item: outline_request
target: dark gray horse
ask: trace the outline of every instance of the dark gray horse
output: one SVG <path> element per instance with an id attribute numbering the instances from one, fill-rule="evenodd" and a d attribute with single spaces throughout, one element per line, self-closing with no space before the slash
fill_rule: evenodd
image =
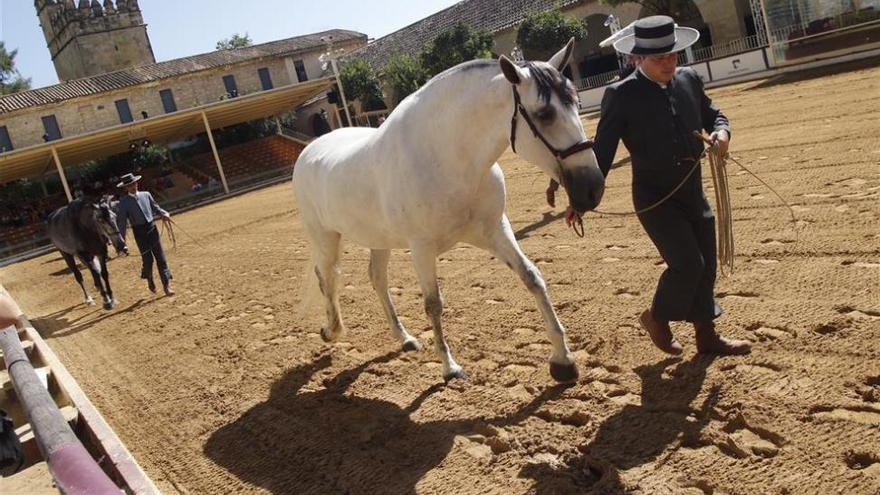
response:
<path id="1" fill-rule="evenodd" d="M 107 245 L 113 243 L 118 253 L 128 254 L 128 248 L 118 229 L 115 215 L 105 198 L 99 201 L 85 198 L 75 200 L 52 213 L 48 219 L 48 234 L 51 241 L 58 249 L 83 291 L 87 304 L 94 304 L 93 298 L 88 293 L 83 282 L 83 277 L 76 263 L 75 257 L 79 258 L 92 274 L 96 288 L 101 292 L 104 309 L 112 309 L 116 302 L 110 286 L 107 268 L 108 253 Z"/>

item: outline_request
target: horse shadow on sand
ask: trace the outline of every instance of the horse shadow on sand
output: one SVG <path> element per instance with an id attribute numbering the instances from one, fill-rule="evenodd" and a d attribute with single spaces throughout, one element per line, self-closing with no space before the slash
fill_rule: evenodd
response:
<path id="1" fill-rule="evenodd" d="M 204 448 L 205 455 L 242 480 L 276 494 L 336 494 L 414 494 L 416 485 L 426 473 L 440 464 L 452 449 L 456 435 L 472 433 L 476 420 L 446 420 L 418 423 L 409 418 L 431 395 L 443 388 L 440 384 L 430 387 L 405 408 L 388 401 L 358 397 L 345 391 L 370 366 L 394 359 L 398 352 L 391 352 L 323 381 L 326 388 L 316 391 L 300 390 L 317 373 L 331 365 L 331 358 L 326 355 L 312 363 L 293 369 L 273 385 L 268 400 L 255 406 L 211 435 Z M 537 411 L 541 404 L 559 397 L 566 387 L 558 385 L 546 389 L 530 402 L 511 414 L 481 421 L 496 426 L 511 425 L 522 421 Z"/>
<path id="2" fill-rule="evenodd" d="M 106 319 L 133 311 L 153 303 L 158 298 L 141 298 L 127 306 L 112 310 L 103 310 L 100 305 L 92 306 L 90 311 L 74 316 L 70 315 L 75 309 L 90 308 L 83 303 L 42 316 L 30 318 L 31 322 L 43 338 L 68 336 L 88 329 Z"/>
<path id="3" fill-rule="evenodd" d="M 673 452 L 680 447 L 699 447 L 702 429 L 709 423 L 712 411 L 717 402 L 719 391 L 715 386 L 697 408 L 690 404 L 699 395 L 713 357 L 697 355 L 689 361 L 682 362 L 679 358 L 669 358 L 654 364 L 634 368 L 642 383 L 641 404 L 626 406 L 603 422 L 593 438 L 578 448 L 582 454 L 561 465 L 531 464 L 520 470 L 520 476 L 535 479 L 535 494 L 628 493 L 639 487 L 628 487 L 620 480 L 620 472 L 654 461 L 672 445 Z"/>

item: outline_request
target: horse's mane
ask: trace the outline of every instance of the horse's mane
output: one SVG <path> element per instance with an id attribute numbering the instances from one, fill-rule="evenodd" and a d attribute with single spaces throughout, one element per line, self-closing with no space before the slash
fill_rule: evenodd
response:
<path id="1" fill-rule="evenodd" d="M 552 95 L 556 94 L 562 103 L 568 105 L 576 103 L 577 99 L 577 93 L 574 85 L 569 83 L 567 78 L 552 66 L 545 62 L 535 61 L 520 61 L 517 65 L 528 70 L 537 88 L 539 97 L 545 104 L 549 102 Z M 478 59 L 462 63 L 446 70 L 433 77 L 421 89 L 426 89 L 441 81 L 457 74 L 472 71 L 478 69 L 495 69 L 494 74 L 501 73 L 498 61 L 494 59 Z"/>

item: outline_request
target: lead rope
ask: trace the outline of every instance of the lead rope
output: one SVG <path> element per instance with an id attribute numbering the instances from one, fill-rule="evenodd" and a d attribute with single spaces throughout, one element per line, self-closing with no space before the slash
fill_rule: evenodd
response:
<path id="1" fill-rule="evenodd" d="M 733 234 L 731 208 L 725 158 L 720 152 L 717 141 L 709 141 L 710 145 L 707 154 L 712 176 L 716 201 L 716 211 L 718 230 L 718 247 L 717 251 L 718 265 L 723 276 L 730 276 L 734 270 L 734 238 Z M 700 133 L 696 134 L 705 139 Z"/>
<path id="2" fill-rule="evenodd" d="M 735 256 L 730 197 L 726 167 L 726 160 L 730 160 L 758 181 L 769 190 L 788 208 L 796 236 L 795 243 L 798 241 L 797 220 L 793 207 L 771 186 L 729 154 L 725 156 L 721 155 L 717 142 L 710 139 L 699 132 L 694 130 L 693 135 L 705 142 L 709 147 L 704 153 L 708 158 L 712 175 L 716 201 L 716 213 L 718 229 L 718 263 L 723 276 L 728 276 L 733 273 Z M 648 207 L 631 212 L 606 212 L 598 210 L 593 211 L 602 214 L 614 216 L 624 216 L 637 215 L 651 210 L 661 205 L 677 192 L 700 165 L 698 159 L 682 181 L 669 193 L 661 199 Z M 577 235 L 583 238 L 583 224 L 580 215 L 570 224 Z"/>

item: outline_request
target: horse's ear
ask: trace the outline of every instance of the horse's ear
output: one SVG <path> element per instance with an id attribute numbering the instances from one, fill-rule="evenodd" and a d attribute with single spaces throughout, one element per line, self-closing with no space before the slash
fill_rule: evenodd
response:
<path id="1" fill-rule="evenodd" d="M 499 64 L 506 79 L 512 84 L 520 84 L 524 78 L 524 75 L 520 68 L 516 66 L 513 62 L 504 55 L 499 56 Z"/>
<path id="2" fill-rule="evenodd" d="M 562 72 L 564 68 L 568 65 L 572 57 L 575 40 L 573 36 L 565 46 L 548 60 L 548 63 L 559 71 Z"/>

